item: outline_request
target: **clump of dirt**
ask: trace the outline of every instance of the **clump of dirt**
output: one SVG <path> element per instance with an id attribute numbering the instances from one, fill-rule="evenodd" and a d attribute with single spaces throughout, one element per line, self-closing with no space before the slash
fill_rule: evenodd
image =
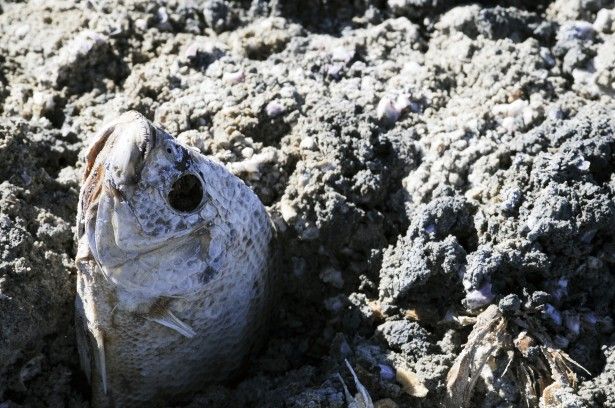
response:
<path id="1" fill-rule="evenodd" d="M 480 3 L 405 0 L 277 2 L 269 1 L 65 2 L 4 3 L 0 12 L 0 298 L 0 406 L 88 406 L 88 388 L 78 368 L 72 321 L 74 291 L 73 232 L 83 148 L 101 123 L 129 109 L 136 109 L 184 142 L 219 160 L 251 186 L 268 208 L 281 235 L 280 293 L 268 343 L 233 383 L 205 385 L 189 406 L 343 407 L 365 388 L 376 406 L 441 407 L 463 381 L 455 373 L 471 372 L 472 386 L 463 388 L 464 398 L 470 406 L 615 406 L 614 379 L 615 255 L 615 125 L 612 70 L 615 65 L 615 4 L 608 0 Z M 483 361 L 480 368 L 462 366 L 466 361 Z M 479 344 L 497 344 L 488 354 Z M 528 380 L 537 392 L 528 397 Z M 480 336 L 498 341 L 481 343 Z"/>
<path id="2" fill-rule="evenodd" d="M 78 363 L 70 356 L 74 350 L 72 299 L 74 295 L 73 237 L 72 228 L 76 216 L 74 202 L 77 197 L 77 184 L 72 180 L 58 176 L 62 166 L 76 161 L 76 151 L 67 146 L 59 132 L 40 127 L 19 119 L 9 119 L 0 126 L 0 181 L 0 316 L 0 362 L 0 394 L 10 399 L 14 397 L 26 405 L 39 406 L 45 402 L 60 403 L 70 394 L 71 373 Z M 43 377 L 54 378 L 52 382 Z"/>

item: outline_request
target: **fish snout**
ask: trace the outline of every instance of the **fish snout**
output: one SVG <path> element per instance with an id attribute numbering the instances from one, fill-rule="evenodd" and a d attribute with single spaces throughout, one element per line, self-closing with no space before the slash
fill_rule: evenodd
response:
<path id="1" fill-rule="evenodd" d="M 149 153 L 154 149 L 156 142 L 156 131 L 147 119 L 137 112 L 132 111 L 126 113 L 120 117 L 114 125 L 114 139 L 106 161 L 107 177 L 110 187 L 124 196 L 128 194 L 136 186 L 140 179 L 144 164 Z"/>

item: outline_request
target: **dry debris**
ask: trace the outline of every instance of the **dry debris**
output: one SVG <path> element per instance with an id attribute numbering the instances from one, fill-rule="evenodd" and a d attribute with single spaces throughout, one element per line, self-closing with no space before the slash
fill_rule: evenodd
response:
<path id="1" fill-rule="evenodd" d="M 396 373 L 396 380 L 401 384 L 404 391 L 409 395 L 419 398 L 424 398 L 428 393 L 428 389 L 424 384 L 422 379 L 415 373 L 407 369 L 403 368 L 397 368 Z"/>
<path id="2" fill-rule="evenodd" d="M 527 314 L 510 319 L 504 316 L 497 306 L 492 305 L 478 315 L 476 323 L 462 351 L 456 359 L 447 376 L 447 396 L 446 407 L 470 406 L 477 382 L 482 377 L 485 382 L 497 372 L 501 372 L 500 376 L 512 376 L 523 396 L 528 407 L 541 405 L 546 407 L 557 406 L 558 401 L 554 393 L 561 388 L 577 388 L 578 380 L 574 368 L 580 369 L 590 375 L 588 371 L 578 364 L 563 351 L 556 348 L 540 325 L 538 320 Z M 497 369 L 504 366 L 502 371 Z"/>
<path id="3" fill-rule="evenodd" d="M 352 367 L 349 362 L 345 360 L 346 365 L 353 377 L 357 393 L 353 396 L 350 392 L 342 377 L 338 373 L 338 377 L 343 386 L 347 405 L 348 408 L 374 408 L 374 404 L 368 391 L 359 380 L 357 375 Z"/>

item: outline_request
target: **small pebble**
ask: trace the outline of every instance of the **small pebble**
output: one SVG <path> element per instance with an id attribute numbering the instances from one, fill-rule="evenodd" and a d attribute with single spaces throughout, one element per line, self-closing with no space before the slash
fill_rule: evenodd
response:
<path id="1" fill-rule="evenodd" d="M 562 349 L 566 349 L 569 345 L 569 343 L 570 343 L 568 339 L 560 335 L 556 335 L 554 338 L 554 343 L 558 348 Z"/>
<path id="2" fill-rule="evenodd" d="M 404 111 L 409 109 L 411 111 L 416 113 L 420 111 L 420 106 L 413 101 L 410 94 L 405 93 L 399 95 L 394 99 L 389 96 L 384 96 L 379 103 L 376 110 L 377 117 L 382 121 L 388 124 L 392 124 L 396 122 Z"/>
<path id="3" fill-rule="evenodd" d="M 172 28 L 169 17 L 168 13 L 165 7 L 159 7 L 157 11 L 158 27 L 159 28 L 163 30 L 171 30 Z"/>
<path id="4" fill-rule="evenodd" d="M 488 304 L 493 300 L 495 296 L 492 291 L 492 283 L 484 283 L 479 289 L 468 292 L 465 299 L 465 303 L 468 308 L 472 310 L 479 308 Z"/>
<path id="5" fill-rule="evenodd" d="M 230 84 L 237 84 L 243 82 L 245 79 L 245 75 L 243 71 L 241 70 L 237 70 L 239 71 L 229 72 L 225 72 L 223 75 L 223 81 L 224 81 Z"/>
<path id="6" fill-rule="evenodd" d="M 549 49 L 545 47 L 541 47 L 540 51 L 540 55 L 541 57 L 545 63 L 549 68 L 555 66 L 556 62 L 555 58 Z"/>
<path id="7" fill-rule="evenodd" d="M 53 93 L 36 91 L 32 97 L 32 112 L 35 117 L 39 117 L 43 116 L 47 112 L 52 111 L 55 107 L 55 102 Z"/>
<path id="8" fill-rule="evenodd" d="M 266 107 L 266 111 L 267 115 L 271 118 L 274 118 L 279 116 L 283 114 L 285 110 L 284 106 L 283 106 L 279 101 L 276 100 L 269 102 Z"/>
<path id="9" fill-rule="evenodd" d="M 582 234 L 580 239 L 583 243 L 587 244 L 591 243 L 597 232 L 597 229 L 591 229 Z"/>
<path id="10" fill-rule="evenodd" d="M 409 94 L 399 94 L 395 101 L 395 107 L 401 112 L 406 109 L 412 106 L 412 102 Z"/>
<path id="11" fill-rule="evenodd" d="M 552 106 L 554 107 L 549 108 L 547 112 L 547 115 L 549 119 L 554 120 L 559 120 L 564 118 L 565 116 L 564 112 L 561 108 L 557 106 Z"/>
<path id="12" fill-rule="evenodd" d="M 336 296 L 328 298 L 324 300 L 324 305 L 326 310 L 334 314 L 336 314 L 342 310 L 344 306 L 344 301 L 341 296 Z"/>
<path id="13" fill-rule="evenodd" d="M 578 20 L 580 21 L 569 21 L 564 23 L 560 28 L 557 34 L 558 41 L 586 40 L 591 40 L 593 37 L 595 32 L 592 24 L 588 22 Z"/>
<path id="14" fill-rule="evenodd" d="M 299 147 L 303 150 L 315 150 L 317 146 L 315 141 L 314 138 L 310 137 L 306 137 L 301 140 Z"/>
<path id="15" fill-rule="evenodd" d="M 564 312 L 564 324 L 567 330 L 571 333 L 576 336 L 580 333 L 580 327 L 581 327 L 579 314 L 571 312 Z"/>
<path id="16" fill-rule="evenodd" d="M 21 38 L 25 37 L 30 31 L 30 25 L 26 24 L 21 24 L 15 28 L 14 34 L 18 37 Z"/>
<path id="17" fill-rule="evenodd" d="M 20 382 L 24 383 L 30 380 L 39 375 L 42 370 L 42 364 L 44 357 L 41 353 L 31 359 L 21 368 L 19 376 Z"/>
<path id="18" fill-rule="evenodd" d="M 331 285 L 337 288 L 343 288 L 344 283 L 341 271 L 333 268 L 326 268 L 320 272 L 319 276 L 322 281 Z"/>
<path id="19" fill-rule="evenodd" d="M 510 294 L 502 298 L 499 302 L 498 307 L 502 313 L 507 314 L 513 314 L 519 311 L 521 306 L 521 301 L 518 295 L 514 294 Z"/>
<path id="20" fill-rule="evenodd" d="M 338 64 L 332 64 L 327 67 L 326 75 L 335 79 L 340 79 L 344 68 L 344 64 L 340 63 L 336 63 Z"/>
<path id="21" fill-rule="evenodd" d="M 254 154 L 254 149 L 250 147 L 246 147 L 242 149 L 241 154 L 243 158 L 251 158 Z"/>
<path id="22" fill-rule="evenodd" d="M 549 318 L 555 325 L 560 326 L 561 326 L 562 322 L 562 317 L 560 312 L 552 305 L 548 303 L 546 303 L 544 308 L 543 313 L 544 316 Z"/>
<path id="23" fill-rule="evenodd" d="M 280 205 L 280 209 L 281 215 L 285 222 L 289 223 L 290 222 L 298 215 L 297 212 L 293 206 L 291 201 L 288 200 L 283 198 L 281 201 Z"/>
<path id="24" fill-rule="evenodd" d="M 392 381 L 394 380 L 396 375 L 395 370 L 394 368 L 388 365 L 384 364 L 378 364 L 378 366 L 380 370 L 380 379 L 383 381 Z"/>
<path id="25" fill-rule="evenodd" d="M 344 47 L 337 47 L 332 50 L 331 54 L 331 58 L 333 61 L 337 61 L 342 62 L 345 64 L 349 62 L 354 58 L 355 54 L 355 50 L 353 49 L 348 49 Z"/>
<path id="26" fill-rule="evenodd" d="M 506 190 L 503 194 L 503 199 L 499 207 L 504 211 L 509 213 L 515 211 L 519 206 L 523 198 L 523 194 L 521 190 L 517 187 L 513 187 Z"/>
<path id="27" fill-rule="evenodd" d="M 308 227 L 303 230 L 300 236 L 300 239 L 303 240 L 310 241 L 318 239 L 320 235 L 320 232 L 318 228 L 314 226 L 310 226 L 312 227 Z"/>
<path id="28" fill-rule="evenodd" d="M 603 263 L 599 258 L 592 256 L 588 256 L 587 260 L 587 264 L 590 269 L 598 269 L 602 268 L 603 264 Z"/>
<path id="29" fill-rule="evenodd" d="M 97 32 L 90 30 L 85 30 L 81 32 L 71 41 L 64 47 L 63 51 L 65 50 L 70 57 L 75 60 L 87 55 L 92 51 L 98 47 L 108 43 L 107 37 Z"/>
<path id="30" fill-rule="evenodd" d="M 568 293 L 568 280 L 564 278 L 561 278 L 556 281 L 549 282 L 551 288 L 550 293 L 552 297 L 555 301 L 558 301 L 565 297 Z"/>
<path id="31" fill-rule="evenodd" d="M 580 156 L 575 159 L 572 164 L 579 170 L 582 171 L 586 171 L 590 169 L 590 167 L 591 163 L 583 158 L 584 157 Z"/>
<path id="32" fill-rule="evenodd" d="M 543 291 L 536 291 L 531 294 L 531 295 L 527 302 L 526 307 L 529 308 L 536 308 L 545 304 L 549 302 L 550 298 L 551 298 L 549 294 Z"/>
<path id="33" fill-rule="evenodd" d="M 199 44 L 195 42 L 188 46 L 184 52 L 184 57 L 188 58 L 189 59 L 196 58 L 198 54 L 199 48 Z"/>
<path id="34" fill-rule="evenodd" d="M 140 31 L 146 31 L 148 27 L 148 24 L 146 20 L 142 18 L 138 18 L 140 19 L 136 19 L 134 23 L 136 28 Z"/>
<path id="35" fill-rule="evenodd" d="M 400 116 L 401 112 L 395 105 L 394 101 L 389 97 L 383 97 L 378 104 L 376 113 L 378 118 L 388 123 L 393 123 L 397 121 Z"/>
<path id="36" fill-rule="evenodd" d="M 593 24 L 593 27 L 596 31 L 606 33 L 611 33 L 613 30 L 614 21 L 613 10 L 605 9 L 600 9 L 596 15 L 596 18 Z"/>

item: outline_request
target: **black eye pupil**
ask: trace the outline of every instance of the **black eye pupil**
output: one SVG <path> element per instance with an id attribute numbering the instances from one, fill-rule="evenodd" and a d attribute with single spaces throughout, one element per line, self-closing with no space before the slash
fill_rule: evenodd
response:
<path id="1" fill-rule="evenodd" d="M 167 153 L 171 154 L 172 152 L 171 148 L 168 148 L 166 149 Z"/>
<path id="2" fill-rule="evenodd" d="M 198 207 L 202 200 L 203 196 L 203 191 L 200 179 L 192 174 L 186 174 L 177 179 L 174 183 L 168 196 L 168 200 L 171 207 L 176 210 L 182 212 L 192 212 Z"/>

